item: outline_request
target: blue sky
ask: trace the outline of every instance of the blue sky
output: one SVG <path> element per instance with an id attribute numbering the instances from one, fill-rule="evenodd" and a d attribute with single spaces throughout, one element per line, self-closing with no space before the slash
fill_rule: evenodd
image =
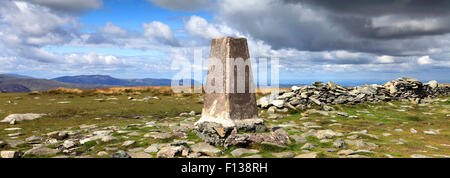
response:
<path id="1" fill-rule="evenodd" d="M 333 1 L 315 1 L 303 0 L 296 2 L 287 2 L 283 0 L 187 0 L 66 0 L 62 1 L 46 0 L 6 0 L 0 2 L 0 63 L 0 73 L 15 73 L 41 78 L 51 78 L 69 75 L 104 74 L 119 78 L 171 78 L 180 71 L 171 66 L 186 60 L 192 63 L 194 50 L 202 49 L 203 61 L 207 65 L 211 38 L 233 36 L 244 37 L 248 39 L 250 53 L 251 57 L 280 58 L 280 83 L 310 83 L 317 80 L 345 83 L 379 83 L 405 76 L 416 78 L 424 81 L 436 79 L 440 82 L 450 82 L 450 15 L 448 11 L 449 3 L 441 2 L 425 6 L 423 1 L 403 1 L 392 4 L 381 2 L 360 2 L 340 1 L 338 5 Z M 192 70 L 201 70 L 204 74 L 206 67 L 197 67 Z"/>

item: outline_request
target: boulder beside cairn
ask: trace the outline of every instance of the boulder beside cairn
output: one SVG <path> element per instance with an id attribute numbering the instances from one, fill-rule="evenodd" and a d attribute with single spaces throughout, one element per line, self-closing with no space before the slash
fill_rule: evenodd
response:
<path id="1" fill-rule="evenodd" d="M 204 104 L 200 120 L 196 122 L 194 132 L 202 139 L 209 144 L 222 146 L 227 137 L 239 130 L 250 132 L 258 132 L 266 129 L 262 119 L 258 118 L 258 112 L 256 102 L 255 89 L 251 69 L 250 57 L 246 38 L 224 37 L 222 38 L 216 38 L 212 40 L 206 85 L 205 87 Z"/>

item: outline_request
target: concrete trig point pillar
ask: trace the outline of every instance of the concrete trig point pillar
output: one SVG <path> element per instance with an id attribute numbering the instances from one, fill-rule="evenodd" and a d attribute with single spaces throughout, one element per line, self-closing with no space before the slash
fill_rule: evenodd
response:
<path id="1" fill-rule="evenodd" d="M 201 119 L 195 123 L 196 127 L 194 130 L 200 138 L 211 144 L 218 145 L 222 145 L 225 139 L 230 135 L 233 130 L 254 131 L 264 131 L 265 127 L 262 119 L 258 118 L 258 112 L 256 102 L 255 89 L 251 69 L 251 64 L 246 38 L 222 37 L 224 38 L 216 38 L 212 40 L 206 85 L 205 87 L 204 104 Z"/>

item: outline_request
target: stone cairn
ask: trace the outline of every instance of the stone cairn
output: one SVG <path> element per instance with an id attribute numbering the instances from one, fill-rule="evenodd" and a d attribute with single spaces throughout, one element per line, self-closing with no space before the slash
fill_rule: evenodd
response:
<path id="1" fill-rule="evenodd" d="M 237 133 L 237 130 L 252 132 L 264 131 L 266 129 L 262 119 L 258 118 L 258 110 L 256 104 L 256 99 L 251 69 L 250 58 L 246 38 L 241 38 L 225 37 L 223 38 L 217 38 L 212 40 L 206 85 L 205 87 L 204 104 L 202 112 L 202 116 L 199 121 L 195 123 L 196 126 L 194 132 L 206 142 L 215 145 L 223 145 L 226 139 L 231 135 Z M 237 91 L 239 87 L 244 87 L 245 91 L 241 92 Z M 239 81 L 246 81 L 242 83 L 236 83 Z"/>
<path id="2" fill-rule="evenodd" d="M 302 86 L 304 87 L 293 86 L 290 91 L 283 91 L 266 96 L 260 98 L 257 102 L 258 107 L 266 109 L 269 109 L 269 112 L 277 112 L 284 113 L 289 111 L 289 109 L 296 110 L 304 110 L 313 106 L 320 106 L 322 110 L 329 111 L 334 109 L 328 105 L 343 104 L 354 104 L 372 102 L 385 102 L 399 100 L 406 101 L 410 101 L 417 104 L 422 102 L 426 97 L 446 96 L 450 94 L 450 86 L 440 85 L 434 80 L 427 83 L 423 83 L 418 80 L 409 78 L 400 78 L 396 80 L 388 82 L 383 85 L 374 84 L 354 87 L 345 87 L 329 82 L 328 83 L 316 82 L 312 83 L 312 86 Z"/>

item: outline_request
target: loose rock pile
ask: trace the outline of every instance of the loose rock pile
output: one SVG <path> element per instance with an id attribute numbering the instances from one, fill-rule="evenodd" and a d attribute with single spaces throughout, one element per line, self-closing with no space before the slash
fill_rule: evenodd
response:
<path id="1" fill-rule="evenodd" d="M 355 104 L 369 102 L 376 102 L 400 100 L 406 100 L 415 103 L 421 103 L 426 97 L 446 96 L 450 94 L 450 86 L 440 85 L 434 80 L 427 83 L 423 83 L 415 79 L 407 78 L 400 78 L 396 80 L 388 82 L 383 85 L 374 84 L 354 87 L 345 87 L 329 82 L 328 83 L 316 82 L 312 83 L 312 86 L 305 86 L 301 87 L 293 86 L 291 91 L 283 91 L 260 98 L 257 102 L 258 107 L 266 109 L 268 108 L 270 112 L 288 112 L 289 109 L 298 110 L 304 110 L 315 105 L 320 106 L 324 110 L 329 111 L 333 109 L 333 108 L 327 105 L 344 104 Z"/>

